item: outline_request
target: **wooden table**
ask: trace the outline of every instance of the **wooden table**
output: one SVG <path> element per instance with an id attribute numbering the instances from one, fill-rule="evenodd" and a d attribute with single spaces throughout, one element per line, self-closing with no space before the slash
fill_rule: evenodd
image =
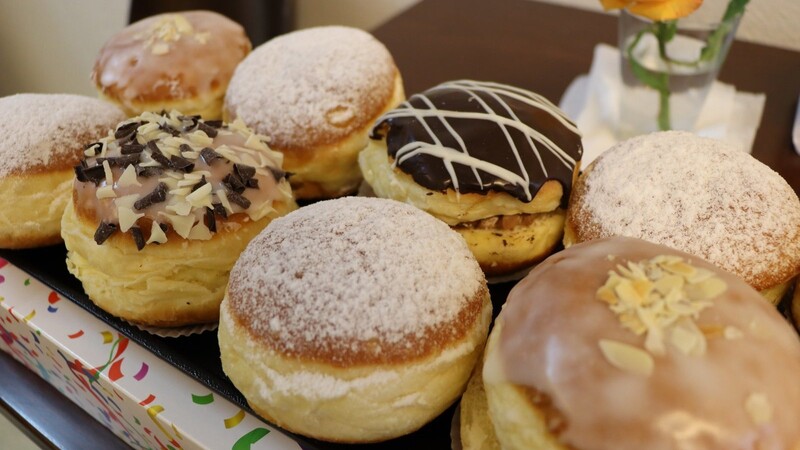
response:
<path id="1" fill-rule="evenodd" d="M 614 44 L 616 37 L 616 17 L 523 0 L 427 0 L 415 6 L 373 32 L 391 50 L 404 77 L 407 94 L 418 92 L 446 80 L 464 78 L 504 82 L 534 90 L 557 102 L 568 84 L 577 76 L 588 71 L 594 46 L 599 42 Z M 783 175 L 796 191 L 800 190 L 800 157 L 793 152 L 790 140 L 791 124 L 800 91 L 800 53 L 736 41 L 720 78 L 744 91 L 767 93 L 767 99 L 763 119 L 755 141 L 754 155 Z M 34 375 L 9 377 L 14 366 L 7 355 L 0 353 L 0 372 L 4 379 L 0 386 L 0 403 L 34 435 L 48 435 L 45 444 L 62 448 L 72 448 L 88 435 L 100 436 L 96 424 L 86 415 L 77 414 L 74 408 Z M 51 408 L 25 408 L 33 397 L 47 400 Z M 53 413 L 68 421 L 54 422 Z M 54 427 L 60 433 L 50 433 Z"/>

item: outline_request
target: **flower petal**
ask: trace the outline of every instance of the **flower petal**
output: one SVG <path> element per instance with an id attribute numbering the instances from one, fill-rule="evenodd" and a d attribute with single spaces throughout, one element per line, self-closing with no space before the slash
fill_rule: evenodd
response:
<path id="1" fill-rule="evenodd" d="M 701 5 L 703 0 L 639 0 L 634 4 L 629 6 L 628 10 L 633 14 L 645 17 L 655 21 L 673 20 L 685 17 L 689 15 L 693 12 Z"/>
<path id="2" fill-rule="evenodd" d="M 616 9 L 620 9 L 626 7 L 632 0 L 600 0 L 602 6 L 606 11 Z"/>

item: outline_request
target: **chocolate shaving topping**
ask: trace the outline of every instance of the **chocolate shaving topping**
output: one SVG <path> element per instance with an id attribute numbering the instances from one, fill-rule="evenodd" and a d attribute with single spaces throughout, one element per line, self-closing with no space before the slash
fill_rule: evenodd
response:
<path id="1" fill-rule="evenodd" d="M 119 157 L 97 158 L 98 165 L 102 165 L 104 161 L 108 162 L 110 167 L 125 167 L 129 165 L 133 165 L 138 163 L 140 158 L 140 153 L 133 153 L 135 154 L 124 155 Z"/>
<path id="2" fill-rule="evenodd" d="M 212 203 L 214 213 L 224 218 L 225 219 L 227 219 L 227 211 L 221 203 Z"/>
<path id="3" fill-rule="evenodd" d="M 182 121 L 190 121 L 194 123 L 197 123 L 201 117 L 200 115 L 194 115 L 188 116 L 184 115 L 180 115 L 179 117 L 178 115 L 178 119 Z"/>
<path id="4" fill-rule="evenodd" d="M 170 160 L 161 152 L 156 143 L 156 141 L 148 141 L 147 146 L 150 150 L 152 159 L 156 161 L 165 167 L 170 167 Z"/>
<path id="5" fill-rule="evenodd" d="M 97 155 L 101 153 L 103 145 L 101 142 L 95 142 L 87 145 L 84 149 L 85 150 L 93 149 L 94 155 Z"/>
<path id="6" fill-rule="evenodd" d="M 117 140 L 125 139 L 129 138 L 131 134 L 136 132 L 136 129 L 140 126 L 140 122 L 130 122 L 120 126 L 116 130 L 114 136 Z"/>
<path id="7" fill-rule="evenodd" d="M 193 152 L 194 150 L 190 145 L 186 144 L 180 144 L 179 148 L 181 152 Z"/>
<path id="8" fill-rule="evenodd" d="M 166 184 L 161 181 L 152 192 L 146 195 L 138 200 L 134 203 L 134 208 L 137 210 L 141 210 L 146 208 L 153 204 L 162 202 L 166 200 L 166 196 L 168 188 Z"/>
<path id="9" fill-rule="evenodd" d="M 283 171 L 280 169 L 274 167 L 268 166 L 267 168 L 272 174 L 275 181 L 278 182 L 282 179 L 284 178 L 288 178 L 288 173 Z"/>
<path id="10" fill-rule="evenodd" d="M 93 182 L 96 186 L 105 180 L 105 173 L 103 167 L 100 165 L 90 167 L 83 167 L 79 166 L 75 168 L 77 177 L 79 181 L 89 181 Z M 77 175 L 78 171 L 82 172 L 83 176 Z"/>
<path id="11" fill-rule="evenodd" d="M 173 155 L 169 161 L 170 166 L 176 170 L 186 173 L 192 172 L 194 167 L 194 163 L 188 159 L 181 156 Z"/>
<path id="12" fill-rule="evenodd" d="M 101 221 L 94 235 L 94 240 L 99 246 L 103 243 L 112 235 L 117 231 L 118 227 L 117 225 L 112 223 L 108 223 L 104 221 Z"/>
<path id="13" fill-rule="evenodd" d="M 159 124 L 159 129 L 160 129 L 170 134 L 174 137 L 180 136 L 181 132 L 170 125 L 165 123 L 161 124 Z"/>
<path id="14" fill-rule="evenodd" d="M 192 192 L 196 191 L 198 189 L 207 183 L 205 176 L 203 175 L 198 183 L 192 186 L 191 191 Z"/>
<path id="15" fill-rule="evenodd" d="M 247 188 L 258 189 L 259 189 L 259 183 L 257 178 L 249 178 L 245 183 Z"/>
<path id="16" fill-rule="evenodd" d="M 244 209 L 250 208 L 251 202 L 239 193 L 234 191 L 230 191 L 225 194 L 230 202 L 240 206 Z"/>
<path id="17" fill-rule="evenodd" d="M 245 183 L 254 176 L 256 172 L 255 168 L 247 165 L 241 164 L 233 164 L 234 171 L 244 183 Z"/>
<path id="18" fill-rule="evenodd" d="M 120 151 L 122 155 L 127 155 L 140 153 L 144 150 L 145 146 L 141 144 L 135 143 L 122 144 Z"/>
<path id="19" fill-rule="evenodd" d="M 200 155 L 206 163 L 210 166 L 213 161 L 217 159 L 221 159 L 223 157 L 209 147 L 205 147 L 200 151 Z"/>
<path id="20" fill-rule="evenodd" d="M 198 122 L 197 126 L 199 130 L 205 132 L 208 137 L 213 138 L 217 136 L 218 132 L 216 129 L 210 126 L 203 122 Z"/>
<path id="21" fill-rule="evenodd" d="M 213 209 L 207 207 L 205 213 L 205 223 L 208 228 L 212 233 L 217 231 L 216 225 L 216 221 Z"/>
<path id="22" fill-rule="evenodd" d="M 137 176 L 147 178 L 154 176 L 157 176 L 163 173 L 164 169 L 161 167 L 151 167 L 135 166 Z"/>
<path id="23" fill-rule="evenodd" d="M 74 165 L 74 170 L 76 177 L 79 182 L 87 182 L 89 181 L 85 174 L 84 175 L 84 170 L 83 161 L 80 162 L 83 163 L 75 166 Z"/>
<path id="24" fill-rule="evenodd" d="M 206 120 L 208 121 L 204 121 L 204 124 L 210 127 L 217 128 L 222 128 L 224 124 L 222 120 Z"/>
<path id="25" fill-rule="evenodd" d="M 145 246 L 145 242 L 143 234 L 141 230 L 138 226 L 133 226 L 135 227 L 131 227 L 129 231 L 136 245 L 137 250 L 141 251 Z"/>
<path id="26" fill-rule="evenodd" d="M 246 186 L 235 172 L 232 172 L 225 176 L 222 183 L 227 189 L 228 191 L 235 192 L 239 194 L 245 191 Z"/>

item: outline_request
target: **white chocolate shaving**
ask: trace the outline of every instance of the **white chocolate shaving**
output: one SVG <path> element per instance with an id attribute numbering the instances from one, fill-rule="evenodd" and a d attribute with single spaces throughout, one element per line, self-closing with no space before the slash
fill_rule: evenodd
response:
<path id="1" fill-rule="evenodd" d="M 193 192 L 186 196 L 186 200 L 195 208 L 206 207 L 211 207 L 212 203 L 211 200 L 212 186 L 210 183 L 206 183 L 197 189 Z"/>
<path id="2" fill-rule="evenodd" d="M 184 238 L 188 238 L 188 236 L 194 223 L 195 219 L 193 216 L 182 216 L 161 212 L 158 214 L 168 220 L 177 234 Z"/>
<path id="3" fill-rule="evenodd" d="M 106 160 L 104 161 L 103 161 L 102 165 L 104 172 L 107 187 L 108 186 L 113 186 L 114 181 L 113 177 L 113 173 L 107 160 Z"/>
<path id="4" fill-rule="evenodd" d="M 137 178 L 136 171 L 133 165 L 128 165 L 125 169 L 120 177 L 117 181 L 117 187 L 122 188 L 133 186 L 141 186 L 141 184 Z"/>
<path id="5" fill-rule="evenodd" d="M 151 231 L 150 236 L 146 243 L 148 244 L 153 243 L 163 243 L 167 241 L 166 235 L 159 225 L 156 221 L 152 221 L 151 227 Z"/>
<path id="6" fill-rule="evenodd" d="M 132 209 L 124 206 L 118 206 L 117 210 L 118 214 L 119 223 L 120 231 L 127 232 L 136 222 L 140 218 L 145 215 L 142 213 L 134 213 Z"/>
<path id="7" fill-rule="evenodd" d="M 115 192 L 114 191 L 112 186 L 105 186 L 97 188 L 96 193 L 96 197 L 99 199 L 109 198 L 113 198 L 117 196 Z"/>
<path id="8" fill-rule="evenodd" d="M 188 236 L 189 239 L 198 240 L 208 240 L 212 238 L 212 234 L 206 225 L 201 221 L 200 221 L 192 228 Z"/>

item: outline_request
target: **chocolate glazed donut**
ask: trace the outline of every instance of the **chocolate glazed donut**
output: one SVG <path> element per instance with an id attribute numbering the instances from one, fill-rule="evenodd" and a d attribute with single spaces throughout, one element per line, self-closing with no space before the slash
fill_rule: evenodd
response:
<path id="1" fill-rule="evenodd" d="M 557 244 L 563 231 L 564 213 L 582 153 L 581 137 L 576 127 L 557 107 L 540 95 L 515 87 L 497 83 L 460 80 L 447 82 L 414 96 L 383 116 L 373 129 L 371 145 L 361 153 L 360 162 L 365 179 L 376 195 L 410 203 L 445 221 L 465 238 L 485 273 L 494 280 L 518 277 L 532 265 L 547 256 Z"/>
<path id="2" fill-rule="evenodd" d="M 384 116 L 374 130 L 373 138 L 386 137 L 388 152 L 402 171 L 412 176 L 417 183 L 429 189 L 443 192 L 450 188 L 462 193 L 484 193 L 489 190 L 509 193 L 524 203 L 531 201 L 545 181 L 559 180 L 564 190 L 561 206 L 566 206 L 575 166 L 582 154 L 581 137 L 576 127 L 553 105 L 543 97 L 525 90 L 493 83 L 482 83 L 462 80 L 443 84 L 411 98 L 397 109 Z"/>

